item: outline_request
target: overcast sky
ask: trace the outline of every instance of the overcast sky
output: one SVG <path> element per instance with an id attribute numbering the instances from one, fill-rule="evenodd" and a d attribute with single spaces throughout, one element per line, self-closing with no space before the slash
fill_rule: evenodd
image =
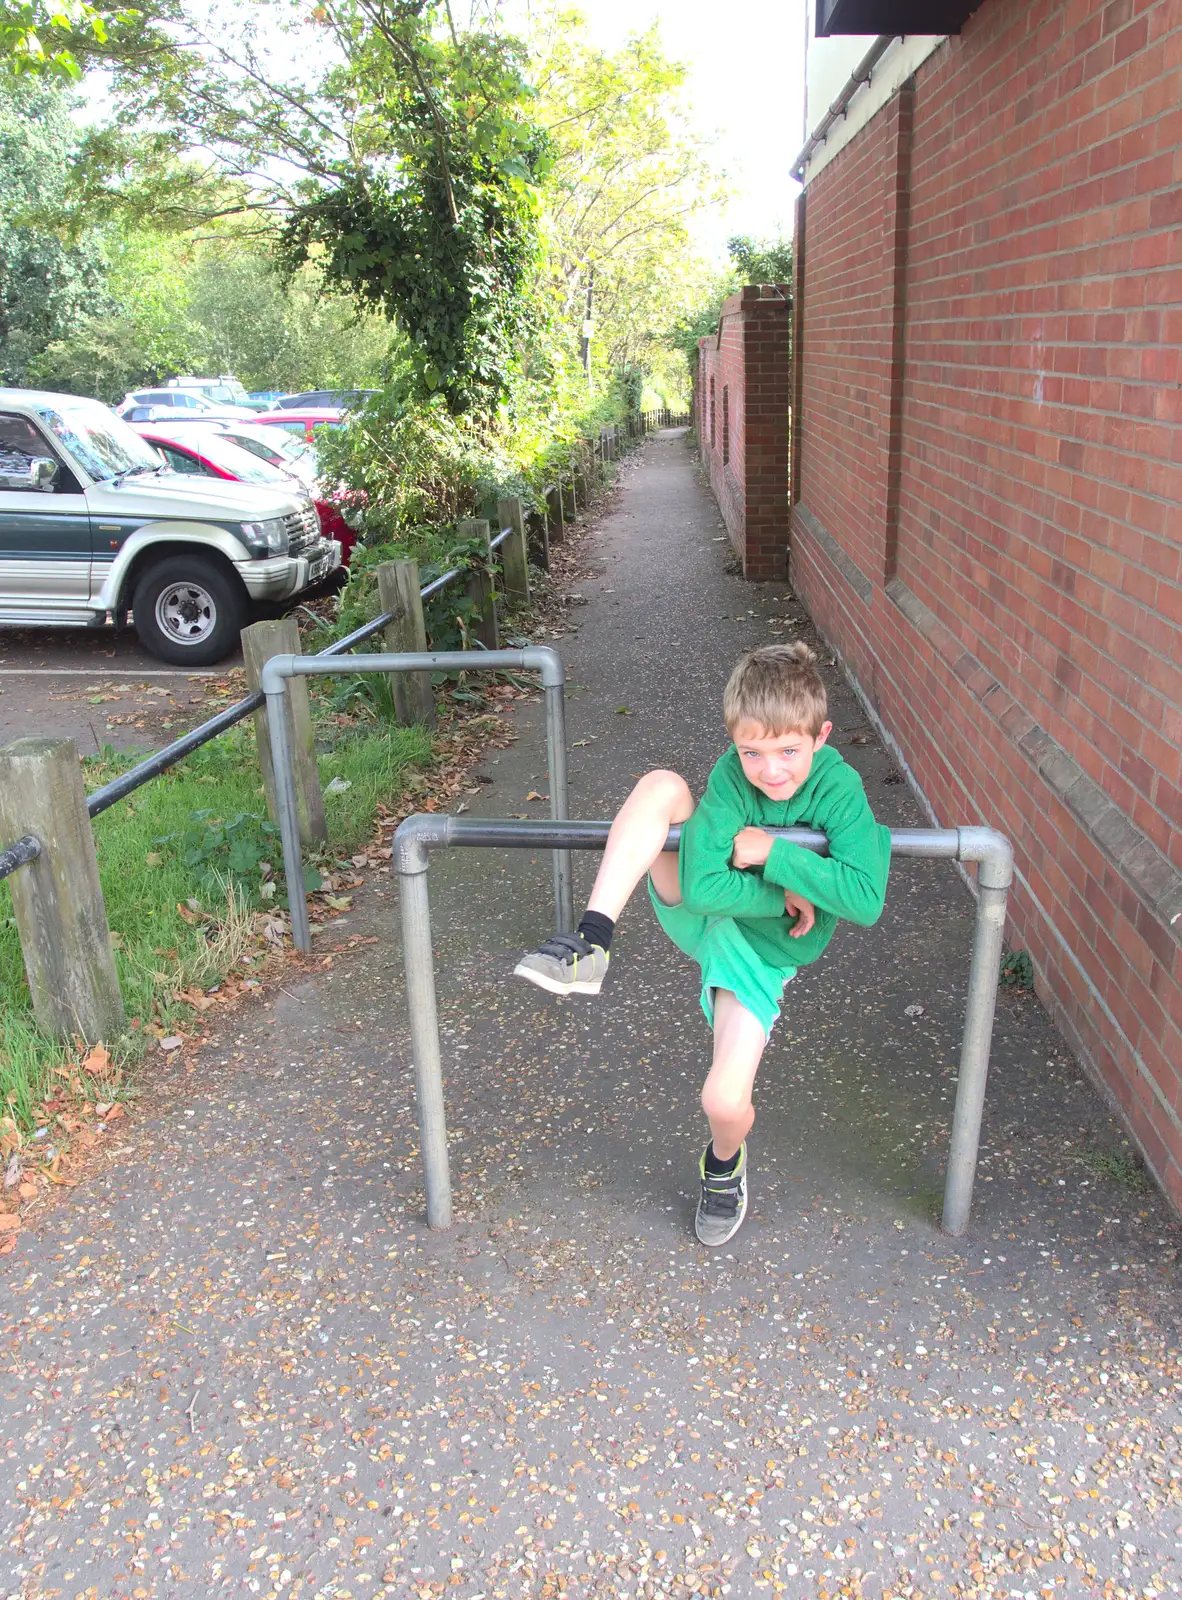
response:
<path id="1" fill-rule="evenodd" d="M 717 134 L 714 150 L 717 164 L 728 173 L 735 193 L 724 214 L 700 224 L 701 241 L 724 256 L 725 237 L 740 232 L 762 237 L 791 232 L 796 186 L 789 178 L 789 165 L 803 145 L 805 0 L 616 0 L 574 0 L 575 6 L 587 16 L 594 44 L 612 50 L 657 20 L 667 55 L 690 66 L 689 90 L 700 126 Z"/>

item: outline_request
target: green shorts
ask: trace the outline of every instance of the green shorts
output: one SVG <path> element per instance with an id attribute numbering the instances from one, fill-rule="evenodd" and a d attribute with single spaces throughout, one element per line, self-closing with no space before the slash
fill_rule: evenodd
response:
<path id="1" fill-rule="evenodd" d="M 700 965 L 702 973 L 701 1006 L 712 1027 L 714 1018 L 713 991 L 721 988 L 734 993 L 742 1006 L 759 1021 L 767 1037 L 779 1016 L 783 987 L 796 975 L 797 967 L 774 968 L 755 952 L 731 917 L 702 915 L 689 912 L 681 905 L 668 905 L 660 899 L 649 878 L 649 892 L 659 923 L 676 946 Z"/>

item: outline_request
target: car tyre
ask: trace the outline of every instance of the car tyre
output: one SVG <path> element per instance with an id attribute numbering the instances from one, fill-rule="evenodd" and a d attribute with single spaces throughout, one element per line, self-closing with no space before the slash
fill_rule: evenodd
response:
<path id="1" fill-rule="evenodd" d="M 149 567 L 138 580 L 131 606 L 136 632 L 144 647 L 159 659 L 179 665 L 207 666 L 223 659 L 235 649 L 248 614 L 247 595 L 238 579 L 208 558 L 197 555 L 173 555 Z"/>

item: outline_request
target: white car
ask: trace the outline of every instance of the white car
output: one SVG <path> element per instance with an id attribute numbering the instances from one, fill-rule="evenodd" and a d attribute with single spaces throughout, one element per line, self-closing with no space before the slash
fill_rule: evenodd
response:
<path id="1" fill-rule="evenodd" d="M 206 419 L 242 420 L 258 414 L 252 411 L 248 414 L 232 404 L 218 404 L 201 393 L 174 387 L 161 387 L 130 391 L 116 409 L 116 414 L 130 421 L 153 420 L 147 413 L 151 412 L 155 416 L 162 412 L 170 416 L 188 416 Z"/>
<path id="2" fill-rule="evenodd" d="M 316 507 L 297 481 L 267 486 L 171 472 L 162 456 L 105 405 L 74 396 L 18 389 L 0 389 L 0 625 L 102 626 L 130 611 L 144 647 L 163 660 L 194 666 L 213 664 L 234 650 L 254 600 L 284 600 L 320 582 L 341 563 L 341 544 L 323 536 Z"/>

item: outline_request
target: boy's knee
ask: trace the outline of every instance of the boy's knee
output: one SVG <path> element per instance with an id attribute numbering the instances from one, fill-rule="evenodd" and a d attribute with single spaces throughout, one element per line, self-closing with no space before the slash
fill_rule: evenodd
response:
<path id="1" fill-rule="evenodd" d="M 692 794 L 684 778 L 670 770 L 658 769 L 645 774 L 638 782 L 636 790 L 674 810 L 681 808 L 688 804 L 692 807 Z"/>
<path id="2" fill-rule="evenodd" d="M 708 1084 L 702 1089 L 701 1104 L 703 1112 L 710 1122 L 732 1122 L 741 1119 L 750 1108 L 750 1095 L 744 1091 L 738 1091 L 725 1086 Z"/>

